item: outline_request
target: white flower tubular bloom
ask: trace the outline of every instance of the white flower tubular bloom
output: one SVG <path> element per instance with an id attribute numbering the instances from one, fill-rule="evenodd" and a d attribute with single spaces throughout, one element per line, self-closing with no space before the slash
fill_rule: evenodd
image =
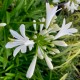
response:
<path id="1" fill-rule="evenodd" d="M 37 59 L 37 55 L 35 55 L 30 65 L 26 74 L 27 79 L 28 78 L 31 78 L 33 75 L 35 68 Z"/>
<path id="2" fill-rule="evenodd" d="M 53 66 L 51 62 L 53 60 L 50 58 L 45 54 L 44 58 L 45 56 L 45 60 L 49 68 L 49 69 L 53 70 Z"/>
<path id="3" fill-rule="evenodd" d="M 55 6 L 57 7 L 50 7 L 50 4 L 48 3 L 46 3 L 46 30 L 48 28 L 52 19 L 56 14 L 56 12 L 60 11 L 56 9 L 59 7 Z"/>
<path id="4" fill-rule="evenodd" d="M 43 56 L 44 54 L 41 48 L 38 46 L 38 57 L 41 59 L 45 58 Z"/>
<path id="5" fill-rule="evenodd" d="M 13 53 L 13 57 L 14 55 L 14 58 L 21 49 L 22 54 L 23 53 L 27 52 L 27 47 L 29 47 L 30 52 L 34 46 L 34 41 L 33 40 L 29 40 L 29 39 L 25 34 L 25 25 L 23 23 L 20 27 L 20 31 L 21 35 L 16 32 L 17 31 L 11 30 L 10 31 L 10 32 L 15 39 L 14 40 L 14 41 L 9 42 L 4 46 L 7 48 L 11 48 L 16 47 L 16 48 Z"/>

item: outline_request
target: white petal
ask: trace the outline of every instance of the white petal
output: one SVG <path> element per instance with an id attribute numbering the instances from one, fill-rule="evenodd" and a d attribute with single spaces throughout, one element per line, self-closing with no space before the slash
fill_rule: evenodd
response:
<path id="1" fill-rule="evenodd" d="M 25 45 L 23 45 L 21 49 L 21 52 L 24 53 L 25 53 L 27 49 Z"/>
<path id="2" fill-rule="evenodd" d="M 5 23 L 0 23 L 1 28 L 2 27 L 8 25 Z"/>
<path id="3" fill-rule="evenodd" d="M 40 24 L 40 32 L 41 32 L 44 26 L 44 24 Z"/>
<path id="4" fill-rule="evenodd" d="M 46 3 L 46 11 L 48 14 L 51 9 L 49 3 Z"/>
<path id="5" fill-rule="evenodd" d="M 45 59 L 48 66 L 52 71 L 53 67 L 53 66 L 51 62 L 51 60 L 45 53 Z"/>
<path id="6" fill-rule="evenodd" d="M 54 44 L 60 46 L 65 46 L 63 47 L 69 46 L 63 41 L 53 41 Z"/>
<path id="7" fill-rule="evenodd" d="M 52 19 L 55 15 L 53 12 L 53 15 L 49 15 L 49 13 L 46 18 L 46 30 L 48 28 Z"/>
<path id="8" fill-rule="evenodd" d="M 30 38 L 26 37 L 25 32 L 25 26 L 26 25 L 22 24 L 20 26 L 20 32 L 23 37 L 29 40 L 29 39 Z"/>
<path id="9" fill-rule="evenodd" d="M 66 21 L 64 17 L 63 22 L 61 29 L 65 29 L 66 27 L 66 29 L 70 28 L 70 27 L 72 24 L 72 22 L 70 22 L 67 24 L 66 25 Z"/>
<path id="10" fill-rule="evenodd" d="M 14 51 L 13 54 L 14 58 L 20 50 L 21 50 L 22 46 L 17 47 Z"/>
<path id="11" fill-rule="evenodd" d="M 48 28 L 52 19 L 56 14 L 58 6 L 57 8 L 57 6 L 52 8 L 50 7 L 49 3 L 46 3 L 46 15 L 47 13 L 46 20 L 46 30 Z"/>
<path id="12" fill-rule="evenodd" d="M 61 52 L 57 49 L 53 49 L 53 50 L 55 53 L 59 53 Z"/>
<path id="13" fill-rule="evenodd" d="M 9 42 L 4 46 L 7 48 L 11 48 L 15 47 L 19 45 L 21 45 L 21 43 L 17 42 Z"/>
<path id="14" fill-rule="evenodd" d="M 12 35 L 14 37 L 18 39 L 23 39 L 23 37 L 15 31 L 14 30 L 10 30 L 10 32 Z"/>
<path id="15" fill-rule="evenodd" d="M 65 18 L 63 19 L 62 28 L 64 27 L 66 23 Z"/>
<path id="16" fill-rule="evenodd" d="M 32 40 L 28 40 L 23 44 L 27 46 L 32 45 L 30 46 L 34 45 L 34 41 Z"/>
<path id="17" fill-rule="evenodd" d="M 27 79 L 28 78 L 31 78 L 33 75 L 35 69 L 37 57 L 37 55 L 35 55 L 30 65 L 26 74 Z"/>
<path id="18" fill-rule="evenodd" d="M 59 31 L 55 37 L 54 38 L 54 39 L 58 39 L 60 37 L 65 35 L 64 32 Z"/>
<path id="19" fill-rule="evenodd" d="M 72 24 L 72 22 L 70 22 L 64 26 L 66 29 L 70 28 L 70 27 Z"/>
<path id="20" fill-rule="evenodd" d="M 41 59 L 45 58 L 43 56 L 43 54 L 44 54 L 41 48 L 38 46 L 38 57 Z"/>
<path id="21" fill-rule="evenodd" d="M 75 12 L 74 11 L 74 9 L 71 9 L 71 13 Z"/>
<path id="22" fill-rule="evenodd" d="M 67 32 L 74 33 L 78 32 L 78 30 L 74 28 L 71 28 L 67 30 L 69 31 Z"/>
<path id="23" fill-rule="evenodd" d="M 31 51 L 34 46 L 33 44 L 28 46 L 30 51 Z"/>

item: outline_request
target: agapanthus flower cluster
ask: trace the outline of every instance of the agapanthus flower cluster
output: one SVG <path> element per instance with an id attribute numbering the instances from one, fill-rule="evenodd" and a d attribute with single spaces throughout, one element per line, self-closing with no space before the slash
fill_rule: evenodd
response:
<path id="1" fill-rule="evenodd" d="M 37 27 L 36 20 L 33 20 L 33 24 L 34 32 L 35 33 L 33 37 L 33 40 L 31 39 L 27 36 L 26 37 L 25 29 L 25 25 L 23 24 L 21 24 L 19 30 L 20 30 L 20 34 L 15 31 L 11 29 L 10 30 L 11 35 L 15 38 L 13 39 L 11 39 L 11 41 L 7 43 L 5 47 L 7 48 L 11 48 L 16 47 L 13 53 L 13 55 L 15 58 L 19 51 L 21 51 L 23 53 L 27 53 L 25 52 L 30 51 L 35 47 L 37 52 L 35 52 L 34 56 L 30 65 L 27 71 L 26 76 L 27 78 L 31 78 L 33 75 L 35 68 L 37 60 L 37 58 L 42 59 L 40 60 L 45 60 L 46 63 L 50 70 L 53 70 L 54 67 L 52 63 L 52 60 L 49 55 L 59 54 L 60 52 L 60 50 L 55 46 L 58 46 L 67 47 L 68 45 L 65 41 L 60 38 L 66 35 L 74 35 L 72 34 L 77 32 L 77 29 L 73 28 L 70 28 L 72 24 L 72 22 L 70 22 L 66 24 L 66 21 L 64 17 L 63 21 L 62 26 L 57 25 L 59 24 L 55 24 L 56 22 L 56 17 L 57 19 L 56 13 L 62 9 L 58 9 L 58 6 L 54 6 L 56 7 L 52 6 L 52 8 L 49 3 L 50 2 L 46 2 L 46 18 L 39 19 L 38 21 L 42 23 L 38 26 L 40 27 Z M 70 1 L 66 6 L 67 9 L 70 5 Z M 71 12 L 75 11 L 71 9 L 72 7 L 70 8 L 72 11 Z M 74 4 L 73 2 L 72 5 Z M 35 44 L 37 45 L 34 45 Z M 30 50 L 27 50 L 28 49 Z"/>

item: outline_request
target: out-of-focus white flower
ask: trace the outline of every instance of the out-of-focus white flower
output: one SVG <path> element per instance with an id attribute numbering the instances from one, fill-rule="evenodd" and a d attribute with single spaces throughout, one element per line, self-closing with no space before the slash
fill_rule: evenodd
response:
<path id="1" fill-rule="evenodd" d="M 27 79 L 28 78 L 31 78 L 34 72 L 36 64 L 37 59 L 37 55 L 35 55 L 30 65 L 26 74 Z"/>
<path id="2" fill-rule="evenodd" d="M 64 4 L 65 8 L 67 8 L 69 11 L 70 5 L 70 1 L 68 1 L 68 2 Z"/>
<path id="3" fill-rule="evenodd" d="M 58 6 L 54 7 L 55 6 L 51 7 L 49 3 L 46 3 L 46 30 L 48 28 L 52 19 L 56 14 L 56 12 L 58 12 L 60 10 L 62 9 L 57 10 Z"/>
<path id="4" fill-rule="evenodd" d="M 13 53 L 14 58 L 21 49 L 22 54 L 23 52 L 24 54 L 27 50 L 27 47 L 29 47 L 29 50 L 33 50 L 32 49 L 34 45 L 34 41 L 33 40 L 29 40 L 29 39 L 30 38 L 26 37 L 25 32 L 25 25 L 23 23 L 20 27 L 20 31 L 21 35 L 16 32 L 17 31 L 11 30 L 10 31 L 10 32 L 15 39 L 13 39 L 13 41 L 7 43 L 5 47 L 7 48 L 11 48 L 16 47 L 16 48 Z"/>
<path id="5" fill-rule="evenodd" d="M 50 58 L 45 54 L 44 58 L 45 56 L 45 60 L 50 70 L 51 69 L 52 71 L 53 67 L 52 62 L 51 64 L 52 59 Z"/>
<path id="6" fill-rule="evenodd" d="M 72 33 L 76 33 L 77 31 L 78 30 L 74 28 L 70 28 L 70 27 L 72 24 L 72 22 L 69 22 L 67 25 L 64 18 L 62 26 L 60 30 L 54 38 L 55 39 L 57 39 L 62 36 L 67 35 L 72 35 Z"/>
<path id="7" fill-rule="evenodd" d="M 72 14 L 74 12 L 74 10 L 78 10 L 78 6 L 80 6 L 72 1 L 71 3 L 70 1 L 65 4 L 65 8 L 67 8 L 69 12 L 70 10 Z"/>
<path id="8" fill-rule="evenodd" d="M 53 3 L 59 3 L 61 1 L 59 0 L 53 0 Z"/>
<path id="9" fill-rule="evenodd" d="M 72 14 L 74 11 L 74 10 L 78 10 L 78 6 L 80 5 L 73 3 L 75 2 L 72 2 L 70 8 Z"/>
<path id="10" fill-rule="evenodd" d="M 80 0 L 76 0 L 78 4 L 80 4 Z"/>
<path id="11" fill-rule="evenodd" d="M 4 23 L 0 23 L 0 27 L 6 26 L 8 24 Z"/>

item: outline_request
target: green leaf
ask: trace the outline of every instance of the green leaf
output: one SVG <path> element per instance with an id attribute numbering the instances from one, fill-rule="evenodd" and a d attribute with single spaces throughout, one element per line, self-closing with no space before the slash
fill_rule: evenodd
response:
<path id="1" fill-rule="evenodd" d="M 20 3 L 15 7 L 17 8 L 13 8 L 15 9 L 11 12 L 11 17 L 18 13 L 21 9 L 23 5 L 24 1 L 25 0 L 22 0 L 18 2 Z"/>
<path id="2" fill-rule="evenodd" d="M 68 73 L 64 74 L 60 79 L 61 80 L 66 80 L 66 78 L 68 75 Z"/>

